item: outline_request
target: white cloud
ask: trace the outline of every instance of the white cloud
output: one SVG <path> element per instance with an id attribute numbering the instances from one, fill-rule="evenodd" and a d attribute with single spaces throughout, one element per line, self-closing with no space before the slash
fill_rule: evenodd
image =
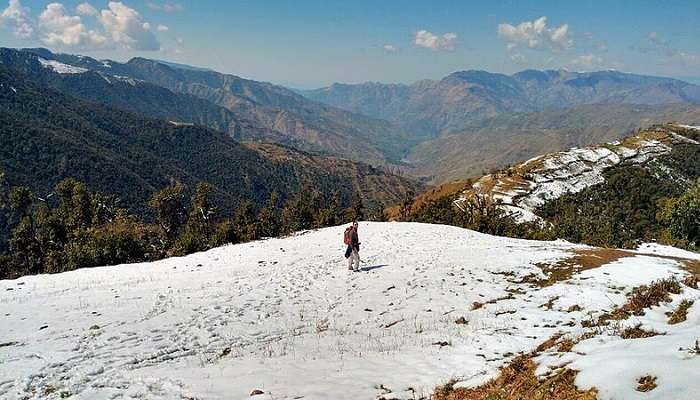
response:
<path id="1" fill-rule="evenodd" d="M 147 2 L 147 6 L 152 10 L 156 11 L 160 11 L 170 13 L 180 12 L 184 10 L 184 5 L 177 3 L 166 3 L 160 4 L 152 2 Z"/>
<path id="2" fill-rule="evenodd" d="M 157 27 L 157 31 L 160 32 L 165 32 L 169 31 L 169 27 L 165 25 L 161 24 L 160 23 Z"/>
<path id="3" fill-rule="evenodd" d="M 99 20 L 114 42 L 129 49 L 137 50 L 152 51 L 159 50 L 161 46 L 153 33 L 150 29 L 150 24 L 144 22 L 138 12 L 120 2 L 109 2 L 108 9 L 102 10 L 99 16 Z"/>
<path id="4" fill-rule="evenodd" d="M 678 51 L 677 56 L 685 63 L 691 65 L 700 65 L 700 55 L 688 53 L 683 51 Z"/>
<path id="5" fill-rule="evenodd" d="M 518 47 L 524 46 L 530 49 L 549 51 L 553 53 L 559 53 L 574 46 L 574 41 L 570 36 L 568 24 L 564 24 L 558 27 L 547 28 L 546 23 L 546 17 L 543 16 L 536 20 L 522 22 L 516 26 L 505 23 L 498 25 L 498 36 L 504 41 L 509 52 L 513 52 Z"/>
<path id="6" fill-rule="evenodd" d="M 577 70 L 590 71 L 602 68 L 603 63 L 603 59 L 597 55 L 591 54 L 584 54 L 576 57 L 570 61 L 569 66 L 573 69 Z"/>
<path id="7" fill-rule="evenodd" d="M 34 29 L 28 17 L 28 10 L 21 5 L 20 0 L 9 0 L 8 7 L 4 9 L 0 15 L 0 26 L 8 26 L 17 37 L 25 39 L 31 37 L 34 33 Z"/>
<path id="8" fill-rule="evenodd" d="M 643 49 L 644 52 L 649 50 L 658 52 L 664 55 L 667 63 L 674 63 L 679 64 L 685 67 L 692 67 L 692 68 L 700 66 L 700 55 L 691 53 L 678 49 L 662 37 L 662 35 L 655 31 L 652 31 L 646 36 L 651 46 L 651 49 Z"/>
<path id="9" fill-rule="evenodd" d="M 399 51 L 399 49 L 393 45 L 391 44 L 384 44 L 382 47 L 385 52 L 390 53 L 395 53 Z"/>
<path id="10" fill-rule="evenodd" d="M 81 15 L 95 17 L 99 14 L 97 9 L 87 2 L 79 4 L 76 8 L 76 12 Z"/>
<path id="11" fill-rule="evenodd" d="M 103 34 L 93 30 L 88 30 L 81 20 L 81 16 L 74 16 L 68 15 L 64 6 L 59 3 L 49 3 L 39 17 L 39 27 L 42 32 L 41 41 L 45 44 L 52 46 L 67 47 L 90 48 L 98 48 L 107 45 L 108 40 Z"/>
<path id="12" fill-rule="evenodd" d="M 446 33 L 442 35 L 436 35 L 426 30 L 418 30 L 415 35 L 415 45 L 421 47 L 428 48 L 433 50 L 454 51 L 457 35 L 453 33 Z"/>

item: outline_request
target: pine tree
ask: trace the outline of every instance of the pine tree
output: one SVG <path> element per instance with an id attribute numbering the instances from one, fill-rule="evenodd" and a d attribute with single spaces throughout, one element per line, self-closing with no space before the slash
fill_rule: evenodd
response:
<path id="1" fill-rule="evenodd" d="M 260 236 L 260 226 L 255 214 L 253 204 L 250 200 L 245 201 L 234 217 L 234 221 L 236 228 L 238 231 L 238 235 L 242 241 L 248 241 L 258 239 Z"/>
<path id="2" fill-rule="evenodd" d="M 408 221 L 414 201 L 415 194 L 413 190 L 409 189 L 404 195 L 400 204 L 399 209 L 399 216 L 401 221 Z"/>
<path id="3" fill-rule="evenodd" d="M 194 220 L 198 223 L 205 226 L 209 226 L 213 217 L 217 211 L 217 207 L 213 205 L 210 199 L 210 195 L 213 190 L 212 186 L 206 182 L 200 182 L 197 187 L 191 201 L 191 211 L 189 219 Z"/>
<path id="4" fill-rule="evenodd" d="M 32 195 L 28 188 L 24 187 L 12 187 L 9 191 L 7 198 L 7 204 L 11 210 L 15 211 L 20 217 L 26 216 L 28 213 L 32 203 Z"/>
<path id="5" fill-rule="evenodd" d="M 362 198 L 359 193 L 354 193 L 351 207 L 348 211 L 348 218 L 354 221 L 359 221 L 365 219 L 365 210 Z"/>
<path id="6" fill-rule="evenodd" d="M 156 212 L 157 220 L 165 235 L 170 240 L 176 238 L 183 225 L 187 215 L 185 204 L 185 186 L 178 182 L 174 183 L 158 192 L 154 193 L 149 202 L 150 207 Z"/>
<path id="7" fill-rule="evenodd" d="M 65 225 L 67 230 L 71 232 L 76 230 L 85 228 L 91 225 L 92 221 L 92 201 L 91 196 L 85 185 L 73 179 L 69 178 L 58 183 L 54 189 L 54 193 L 58 196 L 59 204 L 55 211 L 57 218 Z"/>
<path id="8" fill-rule="evenodd" d="M 667 226 L 666 236 L 671 239 L 672 243 L 677 245 L 695 249 L 700 246 L 700 180 L 695 185 L 678 198 L 660 200 L 660 209 L 657 216 L 658 220 Z"/>
<path id="9" fill-rule="evenodd" d="M 276 192 L 272 192 L 269 199 L 259 213 L 257 218 L 259 222 L 261 237 L 273 237 L 278 236 L 281 232 L 283 223 L 282 219 L 282 215 L 279 204 L 279 197 Z"/>
<path id="10" fill-rule="evenodd" d="M 320 228 L 325 227 L 334 226 L 341 222 L 341 218 L 339 218 L 340 202 L 339 193 L 335 191 L 330 201 L 327 201 L 325 207 L 321 207 L 314 217 L 314 223 L 315 227 Z M 319 198 L 319 204 L 320 202 L 320 196 Z"/>
<path id="11" fill-rule="evenodd" d="M 315 211 L 312 204 L 312 199 L 309 190 L 302 190 L 296 197 L 288 202 L 283 210 L 284 230 L 286 232 L 294 232 L 313 228 L 314 224 L 314 217 Z"/>
<path id="12" fill-rule="evenodd" d="M 185 225 L 177 240 L 172 246 L 170 253 L 174 255 L 184 255 L 208 249 L 212 244 L 213 217 L 216 213 L 217 209 L 211 202 L 210 195 L 213 189 L 207 182 L 200 182 L 191 198 L 191 209 Z"/>

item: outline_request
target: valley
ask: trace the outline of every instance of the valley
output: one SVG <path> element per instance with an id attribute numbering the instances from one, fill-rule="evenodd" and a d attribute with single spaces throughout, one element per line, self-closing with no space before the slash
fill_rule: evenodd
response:
<path id="1" fill-rule="evenodd" d="M 414 3 L 164 2 L 50 3 L 7 0 L 0 15 L 0 399 L 355 400 L 696 400 L 700 388 L 700 97 L 698 31 L 699 8 L 687 2 L 648 2 L 644 6 L 588 3 Z"/>

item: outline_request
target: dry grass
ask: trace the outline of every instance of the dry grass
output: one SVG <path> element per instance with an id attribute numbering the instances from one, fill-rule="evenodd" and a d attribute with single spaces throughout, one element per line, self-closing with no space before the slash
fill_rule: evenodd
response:
<path id="1" fill-rule="evenodd" d="M 700 281 L 700 277 L 696 275 L 690 275 L 688 276 L 682 280 L 682 283 L 687 286 L 694 289 L 698 289 L 698 284 Z"/>
<path id="2" fill-rule="evenodd" d="M 544 161 L 546 157 L 542 156 L 532 160 L 529 160 L 529 162 L 520 163 L 510 168 L 513 173 L 519 174 L 523 176 L 534 171 L 544 169 Z"/>
<path id="3" fill-rule="evenodd" d="M 637 325 L 633 327 L 629 327 L 622 330 L 619 335 L 621 337 L 624 339 L 633 339 L 646 338 L 660 335 L 664 335 L 666 333 L 660 333 L 655 331 L 651 331 L 645 330 L 641 327 L 641 324 L 637 324 Z"/>
<path id="4" fill-rule="evenodd" d="M 689 308 L 695 303 L 691 300 L 684 299 L 673 312 L 668 313 L 668 324 L 677 324 L 686 321 Z"/>
<path id="5" fill-rule="evenodd" d="M 628 251 L 612 249 L 596 248 L 592 249 L 578 249 L 573 251 L 573 255 L 570 257 L 552 264 L 542 263 L 535 264 L 546 276 L 545 278 L 535 275 L 531 275 L 523 279 L 520 283 L 527 283 L 535 285 L 539 287 L 547 287 L 563 281 L 571 279 L 573 275 L 588 270 L 598 268 L 602 266 L 619 260 L 620 258 L 637 256 L 636 254 Z"/>
<path id="6" fill-rule="evenodd" d="M 686 270 L 691 273 L 691 275 L 695 277 L 697 282 L 698 277 L 700 277 L 700 261 L 696 260 L 686 259 L 677 259 L 681 264 L 684 268 Z"/>
<path id="7" fill-rule="evenodd" d="M 574 383 L 577 371 L 564 368 L 553 370 L 546 378 L 538 378 L 535 373 L 537 366 L 533 358 L 545 351 L 555 348 L 560 352 L 568 352 L 580 341 L 593 337 L 595 333 L 591 331 L 576 338 L 564 337 L 563 333 L 558 333 L 539 345 L 532 353 L 516 357 L 509 364 L 502 368 L 499 376 L 480 386 L 473 388 L 454 388 L 455 381 L 453 380 L 444 385 L 437 387 L 430 400 L 556 400 L 595 400 L 598 392 L 594 389 L 583 391 L 578 390 Z"/>
<path id="8" fill-rule="evenodd" d="M 510 193 L 514 191 L 528 191 L 530 188 L 530 182 L 524 179 L 522 176 L 515 175 L 513 176 L 499 176 L 497 182 L 493 188 L 492 187 L 492 192 L 498 192 L 496 193 L 506 194 Z"/>
<path id="9" fill-rule="evenodd" d="M 503 368 L 498 377 L 481 386 L 473 388 L 453 388 L 454 382 L 449 383 L 436 389 L 432 397 L 433 400 L 516 400 L 595 400 L 597 394 L 596 390 L 579 391 L 574 384 L 577 372 L 569 369 L 561 369 L 556 371 L 551 375 L 541 380 L 535 375 L 536 365 L 532 359 L 532 355 L 524 355 L 516 358 Z"/>
<path id="10" fill-rule="evenodd" d="M 455 197 L 467 188 L 471 186 L 471 180 L 460 180 L 458 181 L 442 184 L 416 196 L 410 208 L 411 213 L 419 210 L 431 201 L 437 201 L 445 197 Z M 385 210 L 387 217 L 391 220 L 396 220 L 400 219 L 400 206 L 396 205 L 390 207 Z"/>
<path id="11" fill-rule="evenodd" d="M 654 376 L 648 375 L 642 377 L 638 379 L 638 385 L 636 389 L 637 391 L 642 392 L 648 392 L 656 388 L 657 387 L 656 380 L 657 378 Z"/>
<path id="12" fill-rule="evenodd" d="M 510 293 L 506 296 L 501 297 L 494 299 L 489 300 L 485 302 L 474 302 L 471 309 L 473 310 L 477 310 L 483 307 L 484 305 L 489 304 L 494 304 L 500 301 L 509 300 L 514 299 L 513 293 L 508 292 Z"/>
<path id="13" fill-rule="evenodd" d="M 594 337 L 596 332 L 592 331 L 589 331 L 576 337 L 572 337 L 570 336 L 566 337 L 561 333 L 556 333 L 546 341 L 542 343 L 535 349 L 534 354 L 538 354 L 555 348 L 557 352 L 563 353 L 570 352 L 576 344 L 584 340 Z"/>
<path id="14" fill-rule="evenodd" d="M 559 341 L 562 337 L 563 333 L 559 332 L 550 337 L 549 339 L 539 345 L 534 351 L 535 355 L 540 353 L 548 350 L 556 346 Z"/>
<path id="15" fill-rule="evenodd" d="M 556 297 L 549 298 L 548 301 L 540 306 L 542 308 L 544 308 L 548 310 L 552 310 L 555 302 L 561 297 L 559 296 L 554 296 Z"/>
<path id="16" fill-rule="evenodd" d="M 610 313 L 605 314 L 600 317 L 598 323 L 600 325 L 604 325 L 611 320 L 623 320 L 633 315 L 638 316 L 644 315 L 644 309 L 652 307 L 671 300 L 670 294 L 679 294 L 681 290 L 680 283 L 673 277 L 653 282 L 649 285 L 645 285 L 635 288 L 629 296 L 627 302 Z"/>
<path id="17" fill-rule="evenodd" d="M 576 304 L 571 306 L 565 311 L 568 313 L 577 312 L 582 311 L 582 308 L 578 305 Z"/>
<path id="18" fill-rule="evenodd" d="M 656 140 L 666 144 L 671 144 L 672 140 L 670 135 L 663 127 L 659 126 L 660 127 L 651 127 L 644 131 L 639 133 L 635 136 L 628 137 L 622 140 L 622 144 L 629 147 L 639 147 L 641 143 L 649 140 Z"/>

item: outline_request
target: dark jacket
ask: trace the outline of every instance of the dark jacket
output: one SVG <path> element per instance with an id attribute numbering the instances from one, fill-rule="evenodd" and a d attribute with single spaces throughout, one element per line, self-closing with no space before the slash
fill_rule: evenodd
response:
<path id="1" fill-rule="evenodd" d="M 350 248 L 351 246 L 353 250 L 355 250 L 359 252 L 360 248 L 360 245 L 358 233 L 356 229 L 352 229 L 350 233 Z"/>

